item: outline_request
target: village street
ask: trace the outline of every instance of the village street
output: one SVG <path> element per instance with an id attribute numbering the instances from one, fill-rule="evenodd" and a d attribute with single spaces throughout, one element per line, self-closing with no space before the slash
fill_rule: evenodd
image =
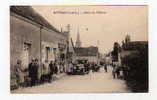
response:
<path id="1" fill-rule="evenodd" d="M 85 75 L 66 75 L 61 78 L 57 80 L 52 82 L 53 83 L 47 83 L 37 86 L 25 88 L 21 88 L 10 92 L 15 93 L 114 93 L 118 92 L 123 93 L 130 92 L 127 88 L 127 87 L 124 80 L 117 79 L 113 79 L 112 75 L 112 71 L 110 67 L 108 67 L 108 73 L 104 72 L 103 68 L 101 68 L 99 72 L 90 73 Z"/>

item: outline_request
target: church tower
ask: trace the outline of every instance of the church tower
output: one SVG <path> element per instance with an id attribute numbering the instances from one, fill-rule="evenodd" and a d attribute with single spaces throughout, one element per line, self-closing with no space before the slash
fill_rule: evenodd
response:
<path id="1" fill-rule="evenodd" d="M 81 43 L 80 38 L 79 29 L 78 27 L 77 34 L 77 39 L 75 45 L 75 47 L 81 47 Z"/>
<path id="2" fill-rule="evenodd" d="M 131 41 L 130 37 L 131 36 L 127 34 L 125 38 L 125 43 L 129 43 Z"/>

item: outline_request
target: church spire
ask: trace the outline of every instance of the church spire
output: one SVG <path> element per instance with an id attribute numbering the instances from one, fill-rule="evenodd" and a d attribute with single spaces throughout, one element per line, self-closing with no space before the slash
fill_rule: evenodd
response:
<path id="1" fill-rule="evenodd" d="M 77 38 L 76 42 L 75 47 L 81 47 L 81 43 L 80 39 L 79 28 L 77 30 Z"/>

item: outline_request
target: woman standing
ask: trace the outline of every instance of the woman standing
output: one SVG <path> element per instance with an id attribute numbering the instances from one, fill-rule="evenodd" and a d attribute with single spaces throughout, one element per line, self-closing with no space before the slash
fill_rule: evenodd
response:
<path id="1" fill-rule="evenodd" d="M 22 61 L 21 60 L 17 60 L 17 64 L 15 66 L 15 70 L 16 80 L 18 87 L 23 87 L 24 81 L 24 72 L 23 74 L 24 70 L 22 68 Z"/>

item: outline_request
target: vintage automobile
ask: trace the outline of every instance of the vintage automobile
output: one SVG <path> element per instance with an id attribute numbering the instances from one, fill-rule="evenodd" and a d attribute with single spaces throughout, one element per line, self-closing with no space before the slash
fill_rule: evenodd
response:
<path id="1" fill-rule="evenodd" d="M 85 74 L 85 69 L 83 64 L 76 64 L 73 69 L 73 74 L 76 75 L 81 75 Z"/>
<path id="2" fill-rule="evenodd" d="M 94 72 L 98 72 L 99 71 L 101 66 L 97 64 L 93 65 L 92 69 Z"/>
<path id="3" fill-rule="evenodd" d="M 76 75 L 83 75 L 88 73 L 88 70 L 85 69 L 87 69 L 85 65 L 87 62 L 87 60 L 79 60 L 77 61 L 78 63 L 74 65 L 73 70 L 73 74 Z"/>

